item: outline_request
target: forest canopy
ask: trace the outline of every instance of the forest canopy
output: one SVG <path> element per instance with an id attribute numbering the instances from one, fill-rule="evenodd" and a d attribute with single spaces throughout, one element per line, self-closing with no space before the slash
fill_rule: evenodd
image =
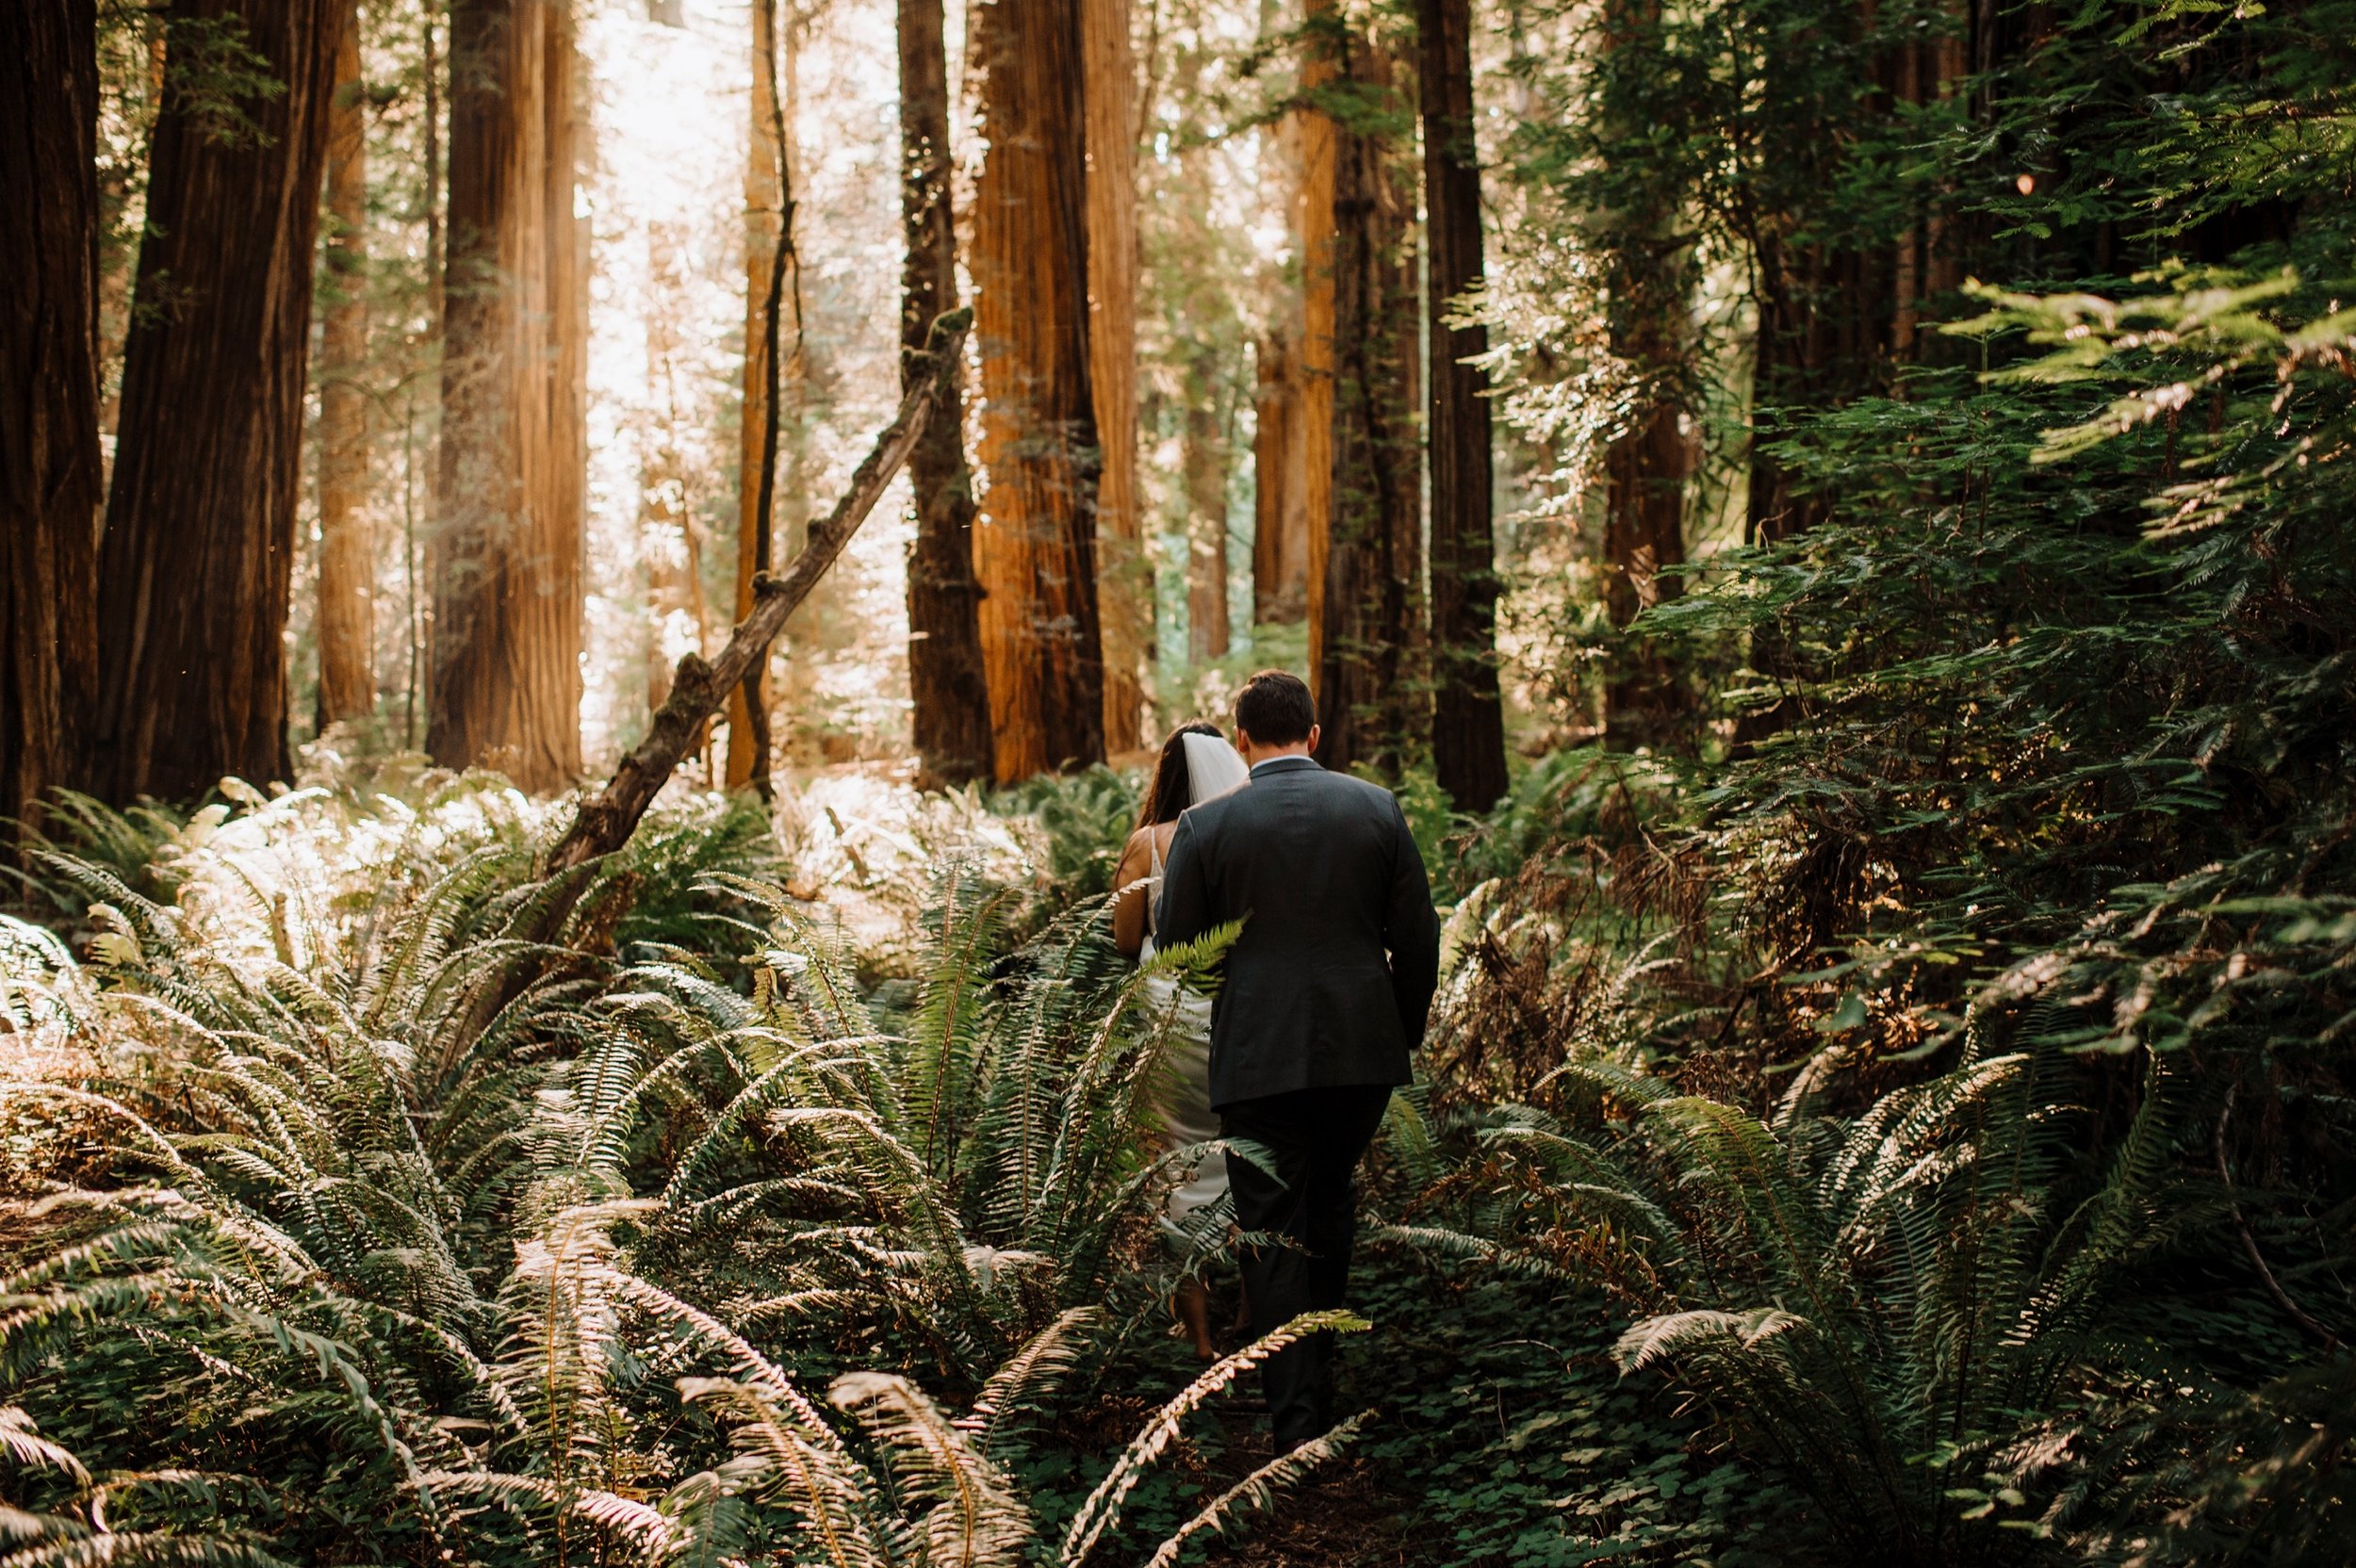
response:
<path id="1" fill-rule="evenodd" d="M 2356 2 L 2332 0 L 11 0 L 0 27 L 0 1527 L 11 1562 L 1693 1563 L 2339 1563 L 2356 1556 Z M 1168 1218 L 1179 1165 L 1154 1106 L 1180 1026 L 1161 983 L 1215 990 L 1232 931 L 1127 965 L 1107 911 L 1156 745 L 1269 666 L 1315 689 L 1323 764 L 1396 791 L 1445 919 L 1440 997 L 1366 1166 L 1351 1308 L 1284 1331 L 1339 1336 L 1350 1420 L 1286 1456 L 1237 1381 L 1284 1344 L 1226 1337 L 1206 1371 L 1161 1331 L 1188 1281 L 1226 1291 L 1252 1242 L 1221 1206 Z"/>

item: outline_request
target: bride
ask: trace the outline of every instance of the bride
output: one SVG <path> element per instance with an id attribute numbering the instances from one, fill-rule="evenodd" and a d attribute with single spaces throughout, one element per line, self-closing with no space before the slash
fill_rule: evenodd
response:
<path id="1" fill-rule="evenodd" d="M 1164 861 L 1183 810 L 1248 784 L 1250 769 L 1215 726 L 1198 720 L 1178 727 L 1165 743 L 1136 828 L 1124 846 L 1115 877 L 1114 937 L 1120 951 L 1142 963 L 1154 953 L 1153 908 L 1160 894 Z M 1208 1086 L 1211 1002 L 1186 991 L 1175 996 L 1178 1012 L 1160 1103 L 1167 1136 L 1173 1149 L 1219 1138 L 1219 1119 L 1210 1106 Z M 1224 1159 L 1215 1156 L 1201 1161 L 1168 1199 L 1167 1215 L 1175 1223 L 1224 1195 L 1228 1186 Z M 1210 1331 L 1207 1293 L 1200 1279 L 1189 1278 L 1179 1289 L 1176 1309 L 1201 1360 L 1208 1362 L 1217 1356 Z M 1155 1002 L 1167 1007 L 1177 988 L 1174 980 L 1153 980 Z"/>

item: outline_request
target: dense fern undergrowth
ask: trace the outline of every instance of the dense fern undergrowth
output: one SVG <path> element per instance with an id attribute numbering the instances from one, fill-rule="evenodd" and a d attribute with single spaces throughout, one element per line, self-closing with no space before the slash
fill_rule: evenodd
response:
<path id="1" fill-rule="evenodd" d="M 908 833 L 783 834 L 751 807 L 682 797 L 615 860 L 548 880 L 535 868 L 567 808 L 469 779 L 339 762 L 292 792 L 233 792 L 191 817 L 66 802 L 0 936 L 8 1070 L 0 1346 L 8 1561 L 1164 1563 L 1234 1546 L 1266 1510 L 1356 1509 L 1355 1559 L 1424 1562 L 2326 1562 L 2356 1555 L 2345 1501 L 2356 1421 L 2348 1048 L 2356 1019 L 2355 676 L 2356 325 L 2328 287 L 2284 274 L 2162 278 L 2133 300 L 1987 298 L 1997 374 L 1817 417 L 1783 456 L 1835 500 L 1801 537 L 1732 556 L 1639 626 L 1697 668 L 1766 630 L 1785 651 L 1773 688 L 1720 681 L 1682 749 L 1562 752 L 1531 765 L 1496 813 L 1429 833 L 1448 904 L 1448 978 L 1418 1087 L 1399 1099 L 1374 1154 L 1348 1388 L 1364 1412 L 1322 1448 L 1273 1462 L 1234 1385 L 1269 1344 L 1199 1371 L 1166 1335 L 1168 1292 L 1188 1269 L 1220 1277 L 1237 1238 L 1217 1210 L 1177 1233 L 1157 1217 L 1175 1169 L 1150 1108 L 1170 1022 L 1110 949 L 1101 910 L 1129 787 L 1102 772 L 996 803 L 936 796 Z M 1156 960 L 1207 984 L 1216 940 Z"/>

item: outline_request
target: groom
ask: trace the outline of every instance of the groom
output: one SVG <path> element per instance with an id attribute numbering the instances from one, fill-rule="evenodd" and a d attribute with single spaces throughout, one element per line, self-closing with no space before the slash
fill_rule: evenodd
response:
<path id="1" fill-rule="evenodd" d="M 1184 812 L 1169 854 L 1155 927 L 1163 946 L 1189 940 L 1230 920 L 1246 922 L 1227 957 L 1211 1034 L 1210 1099 L 1226 1136 L 1262 1144 L 1273 1154 L 1274 1175 L 1231 1152 L 1227 1165 L 1239 1228 L 1283 1238 L 1246 1255 L 1243 1271 L 1255 1337 L 1304 1313 L 1342 1306 L 1355 1224 L 1354 1169 L 1380 1123 L 1393 1087 L 1412 1081 L 1408 1052 L 1421 1038 L 1437 979 L 1438 926 L 1421 858 L 1395 796 L 1379 786 L 1322 769 L 1312 758 L 1320 735 L 1308 686 L 1286 672 L 1264 671 L 1252 677 L 1235 699 L 1235 743 L 1251 766 L 1251 785 Z M 1333 1426 L 1330 1333 L 1289 1348 L 1267 1362 L 1263 1377 L 1280 1454 L 1322 1434 Z"/>

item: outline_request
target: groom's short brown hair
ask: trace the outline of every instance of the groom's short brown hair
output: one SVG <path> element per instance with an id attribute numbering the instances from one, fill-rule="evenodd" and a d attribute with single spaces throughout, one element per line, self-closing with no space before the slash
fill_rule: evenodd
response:
<path id="1" fill-rule="evenodd" d="M 1234 713 L 1235 727 L 1262 746 L 1282 746 L 1306 742 L 1317 721 L 1314 701 L 1306 682 L 1285 671 L 1268 668 L 1251 676 L 1235 696 Z"/>

